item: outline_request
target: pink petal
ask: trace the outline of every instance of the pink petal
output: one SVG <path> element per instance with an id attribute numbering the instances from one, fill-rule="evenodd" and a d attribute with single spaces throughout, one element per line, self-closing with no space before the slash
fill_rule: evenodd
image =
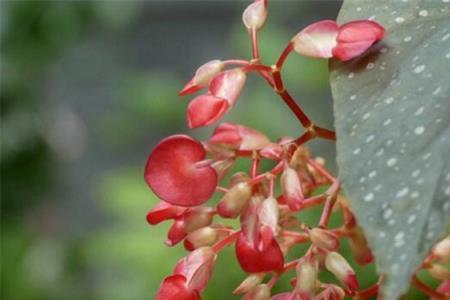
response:
<path id="1" fill-rule="evenodd" d="M 200 296 L 199 296 L 197 291 L 190 291 L 186 284 L 186 279 L 183 275 L 176 274 L 166 278 L 161 285 L 158 292 L 156 296 L 156 300 L 200 300 Z"/>
<path id="2" fill-rule="evenodd" d="M 216 128 L 212 136 L 209 140 L 210 143 L 214 143 L 221 144 L 231 147 L 231 148 L 246 151 L 258 150 L 270 143 L 269 139 L 263 134 L 256 130 L 242 125 L 231 123 L 223 123 Z"/>
<path id="3" fill-rule="evenodd" d="M 168 238 L 165 242 L 166 245 L 170 247 L 174 246 L 184 239 L 185 238 L 187 234 L 185 230 L 184 223 L 182 220 L 176 220 L 172 225 L 169 230 L 168 233 Z"/>
<path id="4" fill-rule="evenodd" d="M 222 61 L 218 60 L 213 60 L 204 64 L 198 68 L 194 76 L 179 93 L 180 96 L 197 92 L 205 87 L 215 75 L 222 71 L 225 65 Z"/>
<path id="5" fill-rule="evenodd" d="M 229 103 L 225 99 L 208 94 L 204 94 L 199 96 L 195 98 L 189 103 L 188 108 L 187 114 L 188 126 L 191 128 L 195 128 L 209 125 L 215 122 L 223 116 L 229 107 Z"/>
<path id="6" fill-rule="evenodd" d="M 223 71 L 213 78 L 210 83 L 209 90 L 214 96 L 225 99 L 228 101 L 230 108 L 234 105 L 242 90 L 245 84 L 246 78 L 246 74 L 239 68 Z"/>
<path id="7" fill-rule="evenodd" d="M 292 41 L 295 50 L 298 54 L 319 58 L 328 58 L 332 57 L 332 50 L 336 45 L 336 39 L 338 32 L 338 26 L 335 21 L 329 20 L 325 20 L 310 25 L 304 29 L 293 38 Z"/>
<path id="8" fill-rule="evenodd" d="M 203 160 L 207 154 L 202 144 L 188 136 L 184 135 L 173 135 L 163 140 L 158 144 L 150 155 L 148 159 L 145 171 L 145 180 L 156 195 L 162 200 L 174 205 L 185 206 L 196 206 L 203 203 L 209 199 L 214 192 L 217 185 L 217 175 L 214 169 L 209 166 L 197 167 L 196 163 Z"/>
<path id="9" fill-rule="evenodd" d="M 343 61 L 346 61 L 358 56 L 365 52 L 369 47 L 384 37 L 385 31 L 383 27 L 376 22 L 365 20 L 355 21 L 344 24 L 339 28 L 339 32 L 337 36 L 337 44 L 333 51 L 333 56 Z"/>
<path id="10" fill-rule="evenodd" d="M 175 206 L 163 201 L 160 201 L 153 209 L 149 211 L 146 217 L 147 221 L 151 224 L 154 225 L 166 220 L 175 218 L 176 217 L 182 214 L 186 209 L 186 208 Z"/>

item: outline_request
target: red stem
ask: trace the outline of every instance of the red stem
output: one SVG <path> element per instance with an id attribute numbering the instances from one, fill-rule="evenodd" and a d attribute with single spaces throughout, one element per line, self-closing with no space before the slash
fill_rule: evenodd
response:
<path id="1" fill-rule="evenodd" d="M 286 59 L 290 53 L 293 49 L 293 44 L 290 42 L 286 47 L 280 56 L 276 64 L 276 67 L 279 69 L 281 69 Z"/>
<path id="2" fill-rule="evenodd" d="M 251 31 L 252 50 L 252 55 L 253 59 L 258 60 L 259 60 L 259 51 L 257 35 L 257 30 L 254 28 L 252 28 Z"/>
<path id="3" fill-rule="evenodd" d="M 223 248 L 235 242 L 237 239 L 241 231 L 236 231 L 234 232 L 228 236 L 216 243 L 212 246 L 212 250 L 216 253 L 220 252 Z"/>
<path id="4" fill-rule="evenodd" d="M 412 281 L 413 284 L 417 289 L 431 298 L 439 300 L 443 300 L 448 299 L 445 295 L 439 292 L 434 290 L 422 282 L 414 275 Z"/>
<path id="5" fill-rule="evenodd" d="M 319 223 L 318 227 L 326 228 L 328 224 L 329 219 L 331 215 L 333 207 L 336 201 L 337 195 L 337 193 L 340 187 L 340 183 L 336 180 L 330 187 L 327 191 L 326 194 L 328 195 L 326 200 L 324 206 L 321 217 Z"/>

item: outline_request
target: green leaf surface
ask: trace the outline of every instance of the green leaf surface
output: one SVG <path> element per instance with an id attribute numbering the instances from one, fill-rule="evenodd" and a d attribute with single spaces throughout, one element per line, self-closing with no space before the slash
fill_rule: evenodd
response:
<path id="1" fill-rule="evenodd" d="M 344 2 L 338 18 L 339 24 L 358 19 L 374 19 L 387 29 L 387 37 L 361 57 L 345 63 L 334 61 L 330 62 L 337 137 L 338 165 L 344 188 L 360 223 L 364 229 L 375 255 L 378 273 L 384 275 L 382 291 L 385 300 L 398 299 L 408 288 L 411 276 L 429 251 L 431 246 L 443 235 L 448 225 L 450 208 L 450 2 L 446 0 L 379 0 L 375 1 L 349 0 Z"/>

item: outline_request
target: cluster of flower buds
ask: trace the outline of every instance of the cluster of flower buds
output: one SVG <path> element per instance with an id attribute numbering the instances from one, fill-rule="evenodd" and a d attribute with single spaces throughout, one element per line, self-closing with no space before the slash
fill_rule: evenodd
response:
<path id="1" fill-rule="evenodd" d="M 267 19 L 268 0 L 256 0 L 245 9 L 242 20 L 251 37 L 252 60 L 212 60 L 201 66 L 179 94 L 188 95 L 205 90 L 187 105 L 187 122 L 190 129 L 215 123 L 234 106 L 244 86 L 248 73 L 255 72 L 264 78 L 293 112 L 305 129 L 305 133 L 296 138 L 285 137 L 273 142 L 261 132 L 240 124 L 224 123 L 217 125 L 210 137 L 202 142 L 186 135 L 174 135 L 162 140 L 150 154 L 145 170 L 145 180 L 161 202 L 148 213 L 147 220 L 152 225 L 168 220 L 173 220 L 166 243 L 170 247 L 182 242 L 189 254 L 177 263 L 172 275 L 164 280 L 156 296 L 156 300 L 200 300 L 200 293 L 205 287 L 213 272 L 215 260 L 224 247 L 234 245 L 237 259 L 241 267 L 249 275 L 233 292 L 247 300 L 274 300 L 343 299 L 347 296 L 355 296 L 359 299 L 367 299 L 377 293 L 378 283 L 365 290 L 360 290 L 356 274 L 345 258 L 338 253 L 341 238 L 347 238 L 357 262 L 366 265 L 374 260 L 366 240 L 351 211 L 347 200 L 339 195 L 341 183 L 326 170 L 323 158 L 312 156 L 304 144 L 315 137 L 335 140 L 334 132 L 317 126 L 309 119 L 285 88 L 280 73 L 284 61 L 291 51 L 318 58 L 336 58 L 344 61 L 360 55 L 384 36 L 384 29 L 379 24 L 367 20 L 350 22 L 339 26 L 333 21 L 322 21 L 308 26 L 291 40 L 275 65 L 268 66 L 260 62 L 257 34 Z M 322 204 L 323 210 L 317 225 L 311 228 L 298 218 L 298 212 Z M 292 269 L 296 269 L 296 276 L 292 280 L 292 291 L 272 295 L 272 288 L 283 274 Z M 308 242 L 308 251 L 296 259 L 287 262 L 286 258 L 293 246 Z M 237 159 L 251 159 L 251 169 L 247 172 L 229 173 Z M 318 278 L 321 270 L 327 270 L 335 276 L 340 285 L 323 282 Z M 344 221 L 339 228 L 329 228 L 328 222 L 332 213 L 341 213 Z M 448 241 L 442 246 L 436 246 L 434 256 L 448 260 Z M 220 222 L 220 218 L 240 220 L 240 228 L 233 228 Z M 262 160 L 270 160 L 274 168 L 262 172 L 259 165 Z M 433 271 L 443 277 L 449 277 L 433 266 Z M 214 194 L 220 195 L 220 201 L 210 201 Z M 317 190 L 324 187 L 325 191 L 321 193 Z M 219 184 L 227 181 L 226 187 Z M 442 289 L 448 289 L 448 282 Z"/>

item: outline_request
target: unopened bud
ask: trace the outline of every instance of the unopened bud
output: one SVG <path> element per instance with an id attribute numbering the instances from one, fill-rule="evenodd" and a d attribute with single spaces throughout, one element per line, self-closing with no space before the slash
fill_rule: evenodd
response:
<path id="1" fill-rule="evenodd" d="M 350 246 L 351 248 L 356 261 L 361 265 L 365 265 L 371 263 L 373 260 L 373 256 L 372 252 L 369 247 L 366 239 L 362 231 L 359 227 L 356 227 L 351 236 L 350 237 Z"/>
<path id="2" fill-rule="evenodd" d="M 333 251 L 337 250 L 339 247 L 339 241 L 336 235 L 328 230 L 323 229 L 319 228 L 314 228 L 309 231 L 310 238 L 313 244 L 318 247 Z"/>
<path id="3" fill-rule="evenodd" d="M 325 262 L 325 266 L 329 271 L 335 275 L 338 280 L 351 290 L 355 291 L 359 288 L 359 284 L 356 276 L 354 271 L 345 258 L 336 252 L 329 252 L 326 257 Z"/>
<path id="4" fill-rule="evenodd" d="M 191 232 L 205 226 L 207 226 L 211 224 L 213 217 L 212 213 L 209 209 L 205 209 L 201 208 L 203 209 L 197 209 L 189 210 L 183 214 L 184 228 L 185 232 Z"/>
<path id="5" fill-rule="evenodd" d="M 285 168 L 281 177 L 281 186 L 284 198 L 287 204 L 292 211 L 297 211 L 301 209 L 302 204 L 304 197 L 302 187 L 297 172 L 293 169 L 289 167 L 285 167 Z"/>
<path id="6" fill-rule="evenodd" d="M 432 277 L 439 280 L 450 280 L 450 272 L 448 269 L 441 265 L 437 264 L 433 264 L 428 270 L 431 276 Z"/>
<path id="7" fill-rule="evenodd" d="M 245 279 L 241 282 L 241 283 L 233 292 L 233 294 L 241 294 L 249 292 L 252 289 L 261 283 L 264 278 L 265 274 L 266 273 L 255 273 L 250 275 Z"/>
<path id="8" fill-rule="evenodd" d="M 184 242 L 184 245 L 186 249 L 191 251 L 198 248 L 206 246 L 210 246 L 214 244 L 217 240 L 218 236 L 216 230 L 210 227 L 204 227 L 199 229 L 198 229 L 188 234 Z"/>
<path id="9" fill-rule="evenodd" d="M 306 259 L 301 261 L 297 264 L 296 271 L 296 288 L 301 295 L 305 298 L 309 298 L 315 295 L 317 285 L 316 284 L 318 276 L 318 269 L 317 262 Z"/>
<path id="10" fill-rule="evenodd" d="M 435 245 L 435 246 L 432 251 L 432 252 L 442 263 L 446 263 L 450 261 L 450 236 L 447 237 Z"/>
<path id="11" fill-rule="evenodd" d="M 200 85 L 204 86 L 207 85 L 212 78 L 224 69 L 225 66 L 223 62 L 219 60 L 212 60 L 199 67 L 196 72 L 192 80 L 194 85 Z"/>
<path id="12" fill-rule="evenodd" d="M 265 4 L 266 0 L 257 0 L 248 6 L 245 10 L 243 14 L 243 22 L 246 27 L 250 30 L 252 29 L 259 30 L 264 24 L 266 20 L 267 16 L 267 8 Z"/>
<path id="13" fill-rule="evenodd" d="M 274 233 L 276 232 L 278 224 L 279 217 L 278 204 L 275 198 L 273 197 L 269 197 L 263 201 L 258 211 L 258 215 L 260 223 L 261 226 L 265 226 L 269 227 L 272 231 Z"/>
<path id="14" fill-rule="evenodd" d="M 225 218 L 234 218 L 240 215 L 242 211 L 247 205 L 252 193 L 251 188 L 247 183 L 243 182 L 235 185 L 229 189 L 217 206 L 217 210 L 219 215 Z"/>
<path id="15" fill-rule="evenodd" d="M 268 284 L 259 284 L 247 293 L 243 298 L 243 300 L 269 300 L 271 296 L 270 293 L 270 288 L 266 285 Z"/>

